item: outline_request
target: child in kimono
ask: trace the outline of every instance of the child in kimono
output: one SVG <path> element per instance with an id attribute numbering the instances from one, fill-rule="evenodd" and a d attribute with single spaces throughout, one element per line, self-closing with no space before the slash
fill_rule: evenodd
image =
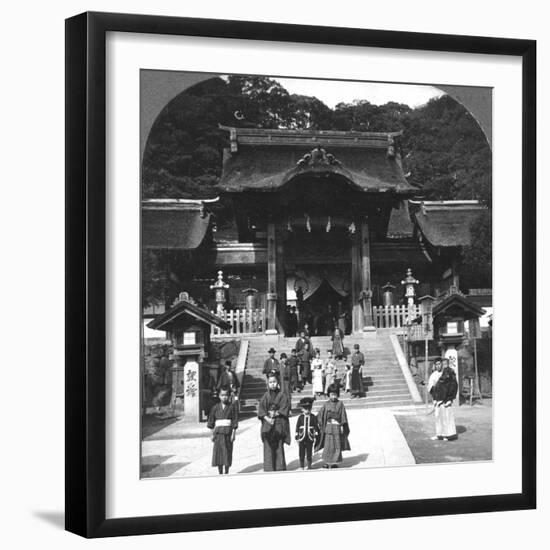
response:
<path id="1" fill-rule="evenodd" d="M 319 423 L 320 435 L 317 442 L 315 450 L 323 449 L 322 459 L 325 463 L 323 468 L 337 468 L 338 463 L 342 462 L 342 451 L 351 450 L 348 438 L 350 432 L 346 410 L 343 403 L 339 399 L 339 387 L 333 384 L 328 388 L 329 400 L 325 402 L 317 418 Z"/>
<path id="2" fill-rule="evenodd" d="M 323 383 L 324 371 L 324 365 L 320 355 L 320 351 L 317 347 L 315 350 L 315 356 L 311 363 L 312 373 L 312 381 L 313 389 L 312 387 L 313 396 L 317 397 L 324 394 L 324 387 Z"/>
<path id="3" fill-rule="evenodd" d="M 232 462 L 233 444 L 238 423 L 238 412 L 236 404 L 230 402 L 231 390 L 227 387 L 222 387 L 219 391 L 219 402 L 212 407 L 208 416 L 207 427 L 212 430 L 212 440 L 214 444 L 212 458 L 212 466 L 218 468 L 219 474 L 228 474 Z"/>
<path id="4" fill-rule="evenodd" d="M 316 416 L 311 411 L 313 402 L 313 398 L 305 397 L 300 400 L 299 405 L 301 408 L 301 413 L 297 420 L 295 438 L 299 446 L 299 458 L 301 470 L 304 470 L 305 464 L 307 458 L 307 470 L 311 469 L 312 465 L 312 452 L 315 441 L 319 433 L 319 428 Z"/>
<path id="5" fill-rule="evenodd" d="M 261 439 L 263 443 L 264 472 L 286 470 L 286 465 L 284 449 L 284 444 L 290 445 L 290 427 L 288 418 L 290 413 L 290 401 L 287 395 L 280 390 L 277 372 L 269 373 L 268 380 L 268 389 L 261 399 L 258 406 L 258 417 L 261 422 Z"/>

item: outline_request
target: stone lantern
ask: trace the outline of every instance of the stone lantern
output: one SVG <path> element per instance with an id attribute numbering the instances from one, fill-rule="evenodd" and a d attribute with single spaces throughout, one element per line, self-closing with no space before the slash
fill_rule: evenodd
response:
<path id="1" fill-rule="evenodd" d="M 459 396 L 462 386 L 461 373 L 459 369 L 459 353 L 468 343 L 465 327 L 466 320 L 475 334 L 480 317 L 484 314 L 484 310 L 457 290 L 455 286 L 451 288 L 449 293 L 435 302 L 432 309 L 434 338 L 436 338 L 445 358 L 449 360 L 449 365 L 454 369 L 457 376 L 458 384 L 457 398 Z"/>
<path id="2" fill-rule="evenodd" d="M 184 422 L 199 422 L 201 418 L 201 410 L 205 409 L 201 402 L 202 396 L 203 369 L 209 348 L 211 327 L 215 326 L 225 330 L 229 328 L 229 324 L 217 316 L 197 305 L 187 293 L 181 293 L 171 308 L 151 321 L 147 326 L 152 329 L 169 333 L 173 348 L 172 357 L 174 364 L 172 368 L 172 391 L 171 406 L 174 411 L 179 410 L 184 412 L 183 418 Z"/>
<path id="3" fill-rule="evenodd" d="M 393 306 L 394 304 L 394 291 L 396 287 L 389 282 L 388 282 L 382 287 L 383 293 L 383 305 L 386 306 Z"/>
<path id="4" fill-rule="evenodd" d="M 246 298 L 245 297 L 246 303 L 246 309 L 248 310 L 252 310 L 256 309 L 256 296 L 258 292 L 258 290 L 253 288 L 248 288 L 241 291 L 243 292 L 241 293 L 245 294 Z"/>
<path id="5" fill-rule="evenodd" d="M 414 299 L 416 294 L 415 285 L 419 284 L 419 281 L 412 276 L 412 272 L 411 268 L 408 268 L 407 273 L 405 279 L 401 281 L 401 285 L 405 285 L 405 296 L 407 299 L 407 306 L 411 309 L 414 304 Z"/>
<path id="6" fill-rule="evenodd" d="M 219 315 L 223 313 L 224 309 L 224 305 L 226 301 L 226 291 L 229 287 L 229 284 L 225 283 L 223 279 L 223 271 L 219 270 L 217 276 L 216 282 L 212 285 L 210 285 L 210 289 L 215 290 L 216 312 Z"/>

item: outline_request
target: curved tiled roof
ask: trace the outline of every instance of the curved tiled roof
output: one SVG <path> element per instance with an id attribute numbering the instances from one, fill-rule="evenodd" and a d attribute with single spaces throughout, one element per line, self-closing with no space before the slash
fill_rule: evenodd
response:
<path id="1" fill-rule="evenodd" d="M 277 191 L 296 177 L 302 176 L 323 177 L 333 175 L 344 179 L 357 190 L 364 192 L 388 192 L 411 196 L 418 191 L 407 182 L 395 151 L 394 141 L 401 133 L 330 132 L 325 131 L 270 130 L 224 128 L 231 132 L 231 153 L 225 160 L 218 188 L 221 192 L 235 193 L 247 191 Z M 307 160 L 318 146 L 326 157 L 319 162 Z"/>
<path id="2" fill-rule="evenodd" d="M 485 207 L 475 201 L 434 201 L 420 203 L 420 207 L 413 214 L 414 219 L 422 235 L 432 246 L 441 247 L 466 246 L 471 245 L 471 226 L 479 217 Z"/>

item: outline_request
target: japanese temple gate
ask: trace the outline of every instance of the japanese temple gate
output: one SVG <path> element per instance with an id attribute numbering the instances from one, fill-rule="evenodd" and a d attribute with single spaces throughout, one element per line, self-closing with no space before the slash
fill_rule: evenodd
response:
<path id="1" fill-rule="evenodd" d="M 255 242 L 265 232 L 267 252 L 267 284 L 266 303 L 267 333 L 281 332 L 283 322 L 282 316 L 287 306 L 287 276 L 301 266 L 315 264 L 319 269 L 334 264 L 349 266 L 349 306 L 353 332 L 373 330 L 371 274 L 371 241 L 386 235 L 392 209 L 398 209 L 401 199 L 414 196 L 416 190 L 408 184 L 402 170 L 398 142 L 401 132 L 383 133 L 242 129 L 222 127 L 229 132 L 230 148 L 225 151 L 222 177 L 219 186 L 220 192 L 233 199 L 240 242 Z"/>
<path id="2" fill-rule="evenodd" d="M 470 243 L 469 226 L 483 207 L 476 201 L 415 201 L 419 190 L 408 183 L 402 169 L 399 132 L 380 133 L 220 127 L 228 134 L 229 145 L 224 151 L 222 175 L 216 189 L 220 196 L 233 206 L 233 219 L 229 226 L 214 227 L 209 201 L 175 199 L 143 200 L 143 246 L 147 248 L 188 250 L 195 273 L 195 297 L 213 309 L 210 286 L 217 271 L 222 269 L 230 288 L 226 319 L 233 328 L 229 332 L 235 334 L 259 333 L 280 334 L 285 331 L 285 311 L 289 305 L 308 306 L 316 303 L 344 309 L 349 318 L 350 332 L 368 332 L 380 327 L 405 325 L 405 308 L 397 302 L 388 306 L 382 299 L 381 288 L 389 283 L 398 285 L 409 267 L 421 282 L 420 295 L 433 294 L 458 283 L 457 259 L 460 248 Z M 254 300 L 245 306 L 245 292 L 254 291 Z"/>

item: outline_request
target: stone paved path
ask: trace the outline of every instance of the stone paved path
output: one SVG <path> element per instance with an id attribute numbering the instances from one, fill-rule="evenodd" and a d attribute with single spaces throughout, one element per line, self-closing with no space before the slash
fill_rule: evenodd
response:
<path id="1" fill-rule="evenodd" d="M 151 478 L 213 475 L 218 472 L 211 465 L 212 444 L 210 438 L 210 432 L 204 424 L 190 426 L 181 421 L 177 421 L 146 438 L 142 446 L 142 476 Z M 415 460 L 397 422 L 389 409 L 353 409 L 347 411 L 351 432 L 349 438 L 352 450 L 344 453 L 342 468 L 357 468 L 406 465 L 415 464 Z M 258 418 L 250 418 L 240 422 L 234 449 L 233 464 L 230 474 L 263 472 L 261 438 Z M 285 449 L 288 470 L 297 470 L 299 466 L 297 445 L 294 440 Z M 322 468 L 321 453 L 315 453 L 314 458 L 313 469 Z M 291 429 L 293 435 L 297 416 L 291 417 Z"/>

